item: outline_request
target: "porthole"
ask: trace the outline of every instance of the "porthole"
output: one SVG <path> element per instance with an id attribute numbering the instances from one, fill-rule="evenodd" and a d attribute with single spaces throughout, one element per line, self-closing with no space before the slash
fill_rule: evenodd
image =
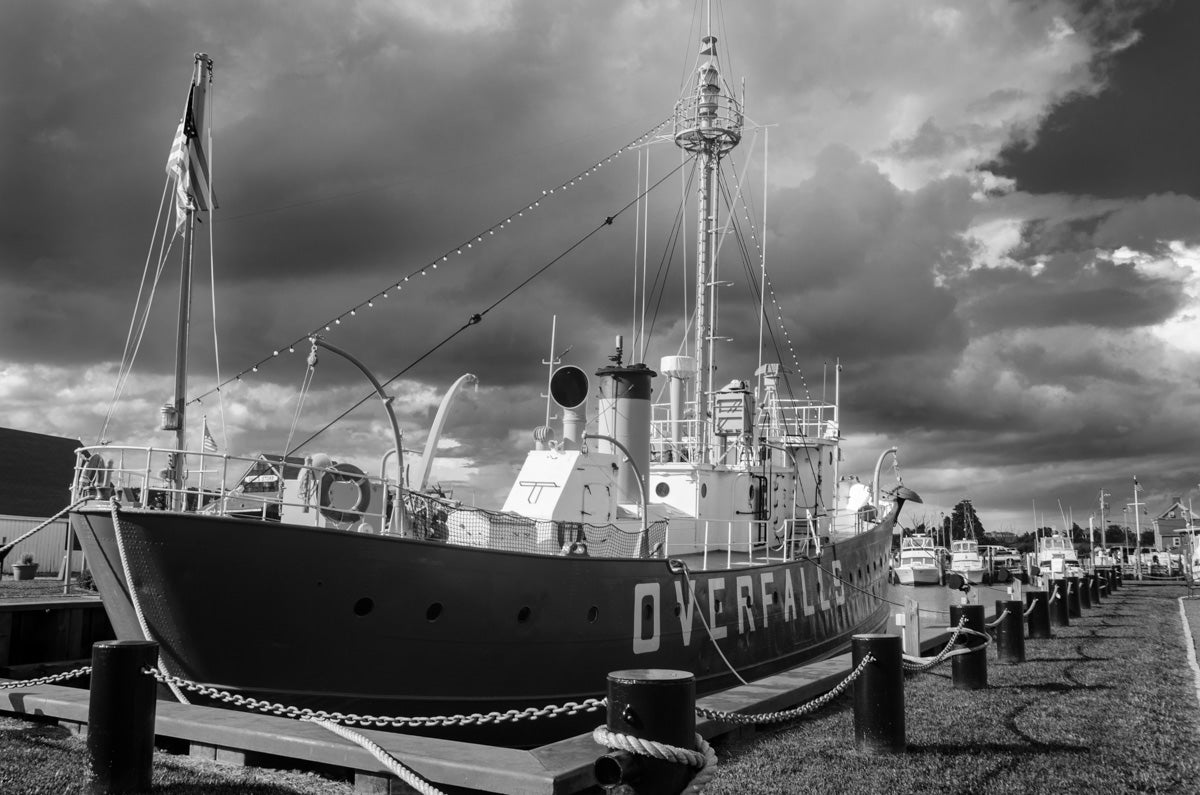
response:
<path id="1" fill-rule="evenodd" d="M 664 482 L 659 482 L 655 488 L 656 495 L 661 498 L 665 498 L 670 492 L 670 487 L 668 483 Z"/>
<path id="2" fill-rule="evenodd" d="M 373 600 L 367 597 L 363 597 L 356 602 L 353 609 L 355 615 L 362 617 L 368 615 L 373 609 L 374 605 Z"/>
<path id="3" fill-rule="evenodd" d="M 429 605 L 426 614 L 427 621 L 433 622 L 439 618 L 442 612 L 443 608 L 442 604 L 436 602 Z"/>
<path id="4" fill-rule="evenodd" d="M 707 484 L 701 484 L 700 493 L 701 498 L 705 498 L 707 495 Z"/>
<path id="5" fill-rule="evenodd" d="M 523 606 L 518 613 L 517 619 L 519 623 L 524 623 L 528 621 L 531 615 L 531 609 L 527 606 Z"/>

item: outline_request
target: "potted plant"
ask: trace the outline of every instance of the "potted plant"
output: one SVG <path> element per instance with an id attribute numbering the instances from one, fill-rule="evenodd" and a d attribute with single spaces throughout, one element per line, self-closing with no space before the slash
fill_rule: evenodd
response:
<path id="1" fill-rule="evenodd" d="M 17 580 L 31 580 L 35 577 L 39 564 L 34 561 L 33 555 L 29 553 L 24 553 L 19 564 L 13 564 L 12 569 Z"/>

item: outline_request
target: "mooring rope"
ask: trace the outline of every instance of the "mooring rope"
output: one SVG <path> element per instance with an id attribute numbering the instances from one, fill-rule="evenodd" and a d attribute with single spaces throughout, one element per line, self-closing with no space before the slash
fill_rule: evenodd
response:
<path id="1" fill-rule="evenodd" d="M 695 735 L 696 750 L 686 749 L 658 742 L 609 731 L 604 725 L 593 730 L 593 740 L 598 744 L 613 750 L 621 750 L 634 754 L 690 766 L 699 769 L 683 792 L 702 793 L 715 775 L 717 760 L 716 754 L 709 743 L 699 734 Z"/>
<path id="2" fill-rule="evenodd" d="M 1034 601 L 1030 603 L 1029 608 L 1023 612 L 1024 617 L 1029 617 L 1035 610 L 1038 604 L 1038 600 L 1035 599 Z"/>
<path id="3" fill-rule="evenodd" d="M 994 621 L 985 623 L 985 628 L 997 628 L 1010 613 L 1009 609 L 1005 608 L 996 618 Z"/>
<path id="4" fill-rule="evenodd" d="M 114 495 L 110 500 L 110 512 L 122 575 L 127 585 L 134 613 L 144 638 L 149 641 L 157 642 L 152 634 L 143 612 L 137 592 L 130 573 L 122 534 L 120 514 L 120 503 Z M 169 681 L 165 682 L 181 704 L 190 704 L 190 702 L 180 689 Z M 160 654 L 157 661 L 157 666 L 163 675 L 170 675 Z"/>
<path id="5" fill-rule="evenodd" d="M 65 514 L 69 512 L 88 500 L 89 498 L 85 497 L 77 500 L 61 510 L 53 516 L 11 542 L 0 547 L 0 561 L 17 545 L 26 539 L 45 528 Z"/>
<path id="6" fill-rule="evenodd" d="M 361 734 L 331 721 L 313 717 L 302 718 L 302 720 L 316 724 L 341 737 L 357 744 L 373 756 L 406 784 L 424 795 L 447 795 L 442 791 L 423 779 L 380 746 Z"/>
<path id="7" fill-rule="evenodd" d="M 726 656 L 713 634 L 711 629 L 704 615 L 704 611 L 700 609 L 699 613 L 702 624 L 713 646 L 728 669 L 744 686 L 750 684 L 733 666 Z M 691 581 L 686 563 L 681 560 L 673 558 L 668 561 L 668 567 L 671 572 L 682 575 L 694 608 L 696 603 L 696 595 Z"/>

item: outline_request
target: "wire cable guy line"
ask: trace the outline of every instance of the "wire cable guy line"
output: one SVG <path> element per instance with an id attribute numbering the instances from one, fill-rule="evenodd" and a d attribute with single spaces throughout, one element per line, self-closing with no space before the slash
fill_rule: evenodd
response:
<path id="1" fill-rule="evenodd" d="M 444 252 L 441 256 L 414 270 L 405 276 L 344 312 L 328 320 L 287 344 L 274 349 L 270 355 L 264 357 L 238 373 L 222 381 L 216 386 L 190 399 L 188 405 L 199 403 L 205 398 L 218 393 L 225 387 L 240 380 L 246 375 L 257 372 L 259 367 L 269 362 L 284 352 L 294 353 L 297 346 L 302 344 L 312 336 L 331 331 L 345 320 L 356 315 L 359 310 L 374 308 L 376 300 L 387 299 L 391 293 L 403 290 L 405 284 L 418 276 L 427 276 L 441 264 L 474 248 L 532 210 L 539 208 L 543 199 L 575 186 L 579 182 L 626 152 L 658 134 L 672 120 L 668 117 L 606 157 L 554 187 L 542 191 L 541 196 L 492 226 L 480 231 Z"/>
<path id="2" fill-rule="evenodd" d="M 481 311 L 473 315 L 461 326 L 382 383 L 386 387 L 466 330 L 482 321 L 483 317 L 529 284 L 603 229 L 612 225 L 615 219 L 633 207 L 647 194 L 678 172 L 686 165 L 687 161 L 684 161 L 600 223 L 563 251 Z M 303 447 L 366 402 L 377 395 L 372 392 L 365 395 L 304 440 L 287 451 L 288 456 Z"/>

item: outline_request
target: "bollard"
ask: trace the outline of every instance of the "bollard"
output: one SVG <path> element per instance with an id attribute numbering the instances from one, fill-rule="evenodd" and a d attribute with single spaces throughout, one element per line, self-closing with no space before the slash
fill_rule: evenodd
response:
<path id="1" fill-rule="evenodd" d="M 1101 596 L 1106 597 L 1111 596 L 1111 589 L 1110 585 L 1111 579 L 1111 572 L 1107 569 L 1102 569 L 1098 572 L 1099 576 L 1099 592 Z"/>
<path id="2" fill-rule="evenodd" d="M 1092 584 L 1092 575 L 1085 574 L 1083 577 L 1078 578 L 1078 584 L 1080 603 L 1081 608 L 1086 608 L 1090 609 L 1093 605 L 1091 598 Z"/>
<path id="3" fill-rule="evenodd" d="M 1047 592 L 1043 590 L 1033 590 L 1025 592 L 1027 609 L 1032 608 L 1028 614 L 1028 638 L 1033 639 L 1047 639 L 1053 637 L 1050 627 L 1050 615 Z"/>
<path id="4" fill-rule="evenodd" d="M 1048 602 L 1049 618 L 1052 626 L 1062 627 L 1069 626 L 1069 610 L 1067 602 L 1067 581 L 1060 578 L 1050 580 Z"/>
<path id="5" fill-rule="evenodd" d="M 1012 600 L 996 600 L 996 612 L 998 616 L 1003 614 L 1006 609 L 1009 614 L 1003 618 L 996 627 L 996 641 L 998 657 L 998 662 L 1009 664 L 1025 662 L 1025 654 L 1024 638 L 1025 632 L 1023 611 L 1024 607 L 1022 601 Z"/>
<path id="6" fill-rule="evenodd" d="M 607 676 L 607 729 L 613 734 L 621 734 L 695 751 L 695 678 L 690 672 L 658 669 L 635 669 L 611 672 Z M 619 784 L 630 784 L 639 792 L 680 793 L 696 774 L 695 769 L 675 762 L 613 750 L 594 762 L 594 772 L 597 782 L 606 787 Z"/>
<path id="7" fill-rule="evenodd" d="M 1077 618 L 1082 616 L 1080 590 L 1080 577 L 1071 577 L 1065 579 L 1068 611 L 1070 618 Z"/>
<path id="8" fill-rule="evenodd" d="M 899 636 L 887 634 L 859 634 L 852 637 L 852 665 L 855 670 L 869 652 L 875 659 L 866 666 L 854 684 L 854 709 L 855 745 L 857 750 L 876 754 L 905 752 L 907 748 L 904 703 L 904 679 L 901 640 Z"/>
<path id="9" fill-rule="evenodd" d="M 1119 563 L 1110 570 L 1112 575 L 1110 585 L 1112 589 L 1119 589 L 1123 584 L 1123 574 L 1122 567 Z"/>
<path id="10" fill-rule="evenodd" d="M 1098 572 L 1092 575 L 1090 582 L 1090 591 L 1092 606 L 1100 607 L 1102 585 L 1103 580 L 1101 574 Z"/>
<path id="11" fill-rule="evenodd" d="M 952 658 L 952 683 L 955 688 L 964 689 L 983 689 L 987 687 L 987 658 L 984 652 L 979 651 L 968 654 L 957 655 Z M 983 605 L 950 605 L 950 621 L 952 627 L 957 626 L 962 616 L 966 616 L 964 627 L 981 633 L 986 631 Z M 983 640 L 972 636 L 964 638 L 961 634 L 955 645 L 957 648 L 978 647 Z"/>
<path id="12" fill-rule="evenodd" d="M 87 740 L 90 774 L 88 792 L 98 795 L 149 790 L 151 786 L 152 762 L 155 732 L 156 681 L 141 670 L 157 665 L 158 644 L 147 641 L 114 641 L 94 642 L 92 649 L 92 667 L 89 700 Z"/>

